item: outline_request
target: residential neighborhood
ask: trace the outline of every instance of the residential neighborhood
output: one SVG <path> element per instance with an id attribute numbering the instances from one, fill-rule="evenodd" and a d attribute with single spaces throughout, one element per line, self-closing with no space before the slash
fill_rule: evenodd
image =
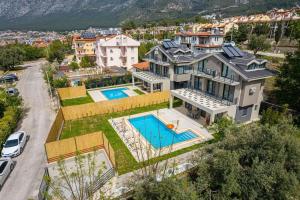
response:
<path id="1" fill-rule="evenodd" d="M 157 19 L 152 15 L 153 21 L 130 20 L 111 27 L 90 27 L 88 21 L 85 29 L 75 25 L 73 30 L 54 31 L 49 27 L 49 31 L 21 30 L 2 30 L 0 34 L 0 199 L 17 200 L 35 199 L 39 200 L 132 199 L 137 200 L 176 199 L 299 199 L 300 173 L 300 73 L 299 69 L 300 49 L 300 17 L 298 4 L 292 7 L 276 8 L 240 16 L 221 14 L 222 9 L 212 9 L 210 15 L 198 14 L 192 17 L 176 17 L 172 19 Z M 235 1 L 235 8 L 244 10 L 236 5 L 247 5 L 249 1 Z M 176 5 L 168 5 L 176 10 Z"/>

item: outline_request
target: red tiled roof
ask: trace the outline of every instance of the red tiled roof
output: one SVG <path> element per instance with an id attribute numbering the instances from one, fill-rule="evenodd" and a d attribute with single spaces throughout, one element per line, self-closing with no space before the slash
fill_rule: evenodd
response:
<path id="1" fill-rule="evenodd" d="M 141 62 L 139 63 L 131 65 L 133 66 L 133 67 L 144 71 L 149 69 L 149 67 L 150 63 L 148 62 Z"/>

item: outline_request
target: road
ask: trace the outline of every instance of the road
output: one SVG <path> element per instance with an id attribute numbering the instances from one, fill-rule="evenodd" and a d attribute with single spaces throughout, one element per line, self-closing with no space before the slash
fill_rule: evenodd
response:
<path id="1" fill-rule="evenodd" d="M 43 61 L 40 61 L 26 64 L 28 67 L 21 73 L 20 80 L 17 84 L 19 91 L 23 98 L 26 111 L 25 115 L 22 121 L 20 122 L 18 130 L 24 130 L 31 136 L 22 154 L 14 159 L 17 163 L 14 169 L 4 185 L 0 194 L 0 200 L 21 200 L 36 199 L 46 164 L 46 160 L 44 150 L 44 143 L 51 125 L 55 116 L 55 112 L 51 109 L 50 100 L 47 90 L 47 86 L 44 81 L 42 73 L 40 68 Z"/>

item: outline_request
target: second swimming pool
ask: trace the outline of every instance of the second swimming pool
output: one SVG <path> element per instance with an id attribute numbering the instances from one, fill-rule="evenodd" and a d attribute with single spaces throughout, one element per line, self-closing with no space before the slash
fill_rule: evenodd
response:
<path id="1" fill-rule="evenodd" d="M 161 121 L 153 115 L 149 114 L 144 116 L 129 119 L 129 121 L 139 132 L 153 147 L 157 149 L 170 146 L 170 145 L 174 144 L 193 139 L 194 138 L 198 137 L 196 134 L 191 131 L 186 131 L 178 134 L 174 131 L 171 129 L 167 128 L 167 126 Z"/>
<path id="2" fill-rule="evenodd" d="M 101 91 L 101 92 L 108 100 L 112 100 L 116 99 L 125 98 L 129 96 L 123 91 L 125 90 L 129 90 L 126 88 L 117 88 L 113 89 L 110 89 Z"/>

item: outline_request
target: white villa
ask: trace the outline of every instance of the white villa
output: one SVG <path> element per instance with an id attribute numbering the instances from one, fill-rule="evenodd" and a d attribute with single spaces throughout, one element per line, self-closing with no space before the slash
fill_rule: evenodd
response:
<path id="1" fill-rule="evenodd" d="M 138 62 L 138 47 L 140 46 L 140 42 L 137 41 L 126 35 L 122 34 L 120 35 L 115 35 L 102 37 L 98 37 L 96 43 L 96 62 L 98 66 L 102 68 L 105 67 L 113 67 L 111 66 L 123 67 L 127 69 L 127 70 L 131 70 L 133 64 L 139 63 Z"/>

